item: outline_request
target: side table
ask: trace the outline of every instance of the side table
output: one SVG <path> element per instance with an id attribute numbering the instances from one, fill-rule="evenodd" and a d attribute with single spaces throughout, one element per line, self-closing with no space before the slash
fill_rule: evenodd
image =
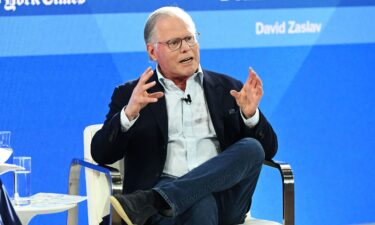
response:
<path id="1" fill-rule="evenodd" d="M 44 214 L 48 214 L 62 212 L 66 210 L 70 209 L 76 206 L 80 202 L 85 200 L 87 198 L 84 196 L 79 196 L 63 194 L 49 193 L 39 193 L 31 196 L 31 204 L 24 206 L 18 206 L 13 204 L 15 210 L 22 224 L 23 225 L 27 225 L 34 216 Z"/>

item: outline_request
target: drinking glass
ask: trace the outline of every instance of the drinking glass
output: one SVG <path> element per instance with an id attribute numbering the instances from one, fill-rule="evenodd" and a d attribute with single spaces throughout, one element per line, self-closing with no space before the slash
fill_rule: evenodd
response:
<path id="1" fill-rule="evenodd" d="M 0 131 L 0 163 L 4 163 L 11 155 L 13 152 L 12 147 L 11 149 L 10 142 L 11 132 L 9 131 Z"/>
<path id="2" fill-rule="evenodd" d="M 30 204 L 31 188 L 30 180 L 31 170 L 31 157 L 25 156 L 16 156 L 14 157 L 13 158 L 13 164 L 20 166 L 24 168 L 24 170 L 18 170 L 14 171 L 14 201 L 16 205 L 26 205 Z"/>

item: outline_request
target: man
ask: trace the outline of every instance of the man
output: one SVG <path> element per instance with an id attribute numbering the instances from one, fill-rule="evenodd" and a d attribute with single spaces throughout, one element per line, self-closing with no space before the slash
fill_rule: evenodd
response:
<path id="1" fill-rule="evenodd" d="M 148 68 L 137 80 L 128 82 L 117 87 L 114 91 L 110 105 L 110 109 L 103 126 L 93 138 L 91 151 L 93 159 L 100 164 L 109 164 L 124 158 L 125 162 L 124 195 L 111 196 L 111 203 L 123 220 L 128 224 L 179 224 L 206 225 L 215 224 L 230 225 L 243 223 L 251 201 L 264 158 L 271 159 L 277 151 L 277 138 L 272 128 L 258 108 L 263 92 L 261 80 L 253 70 L 249 68 L 249 76 L 244 85 L 240 82 L 228 76 L 204 70 L 200 66 L 199 46 L 194 22 L 186 12 L 177 7 L 163 7 L 151 13 L 145 25 L 144 36 L 149 57 L 158 64 L 155 72 Z"/>

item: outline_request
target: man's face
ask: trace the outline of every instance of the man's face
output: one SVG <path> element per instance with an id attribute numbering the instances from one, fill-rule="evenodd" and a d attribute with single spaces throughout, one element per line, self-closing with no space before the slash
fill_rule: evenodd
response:
<path id="1" fill-rule="evenodd" d="M 160 44 L 147 43 L 147 50 L 150 57 L 158 62 L 159 68 L 165 77 L 172 80 L 177 79 L 177 80 L 186 78 L 194 74 L 198 69 L 200 57 L 199 54 L 199 43 L 191 47 L 183 40 L 180 48 L 172 52 L 166 44 Z M 177 17 L 166 17 L 158 20 L 155 27 L 154 42 L 166 42 L 173 39 L 178 38 L 184 39 L 186 36 L 195 35 L 189 25 L 181 19 Z"/>

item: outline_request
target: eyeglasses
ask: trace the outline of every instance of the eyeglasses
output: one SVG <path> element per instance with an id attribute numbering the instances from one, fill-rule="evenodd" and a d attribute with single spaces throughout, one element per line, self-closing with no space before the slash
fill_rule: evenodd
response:
<path id="1" fill-rule="evenodd" d="M 195 46 L 198 42 L 198 36 L 201 34 L 198 32 L 192 35 L 189 35 L 183 38 L 176 38 L 169 40 L 165 42 L 157 42 L 158 44 L 162 44 L 168 46 L 168 47 L 171 51 L 175 51 L 181 48 L 182 44 L 182 42 L 184 39 L 186 43 L 191 47 Z"/>

